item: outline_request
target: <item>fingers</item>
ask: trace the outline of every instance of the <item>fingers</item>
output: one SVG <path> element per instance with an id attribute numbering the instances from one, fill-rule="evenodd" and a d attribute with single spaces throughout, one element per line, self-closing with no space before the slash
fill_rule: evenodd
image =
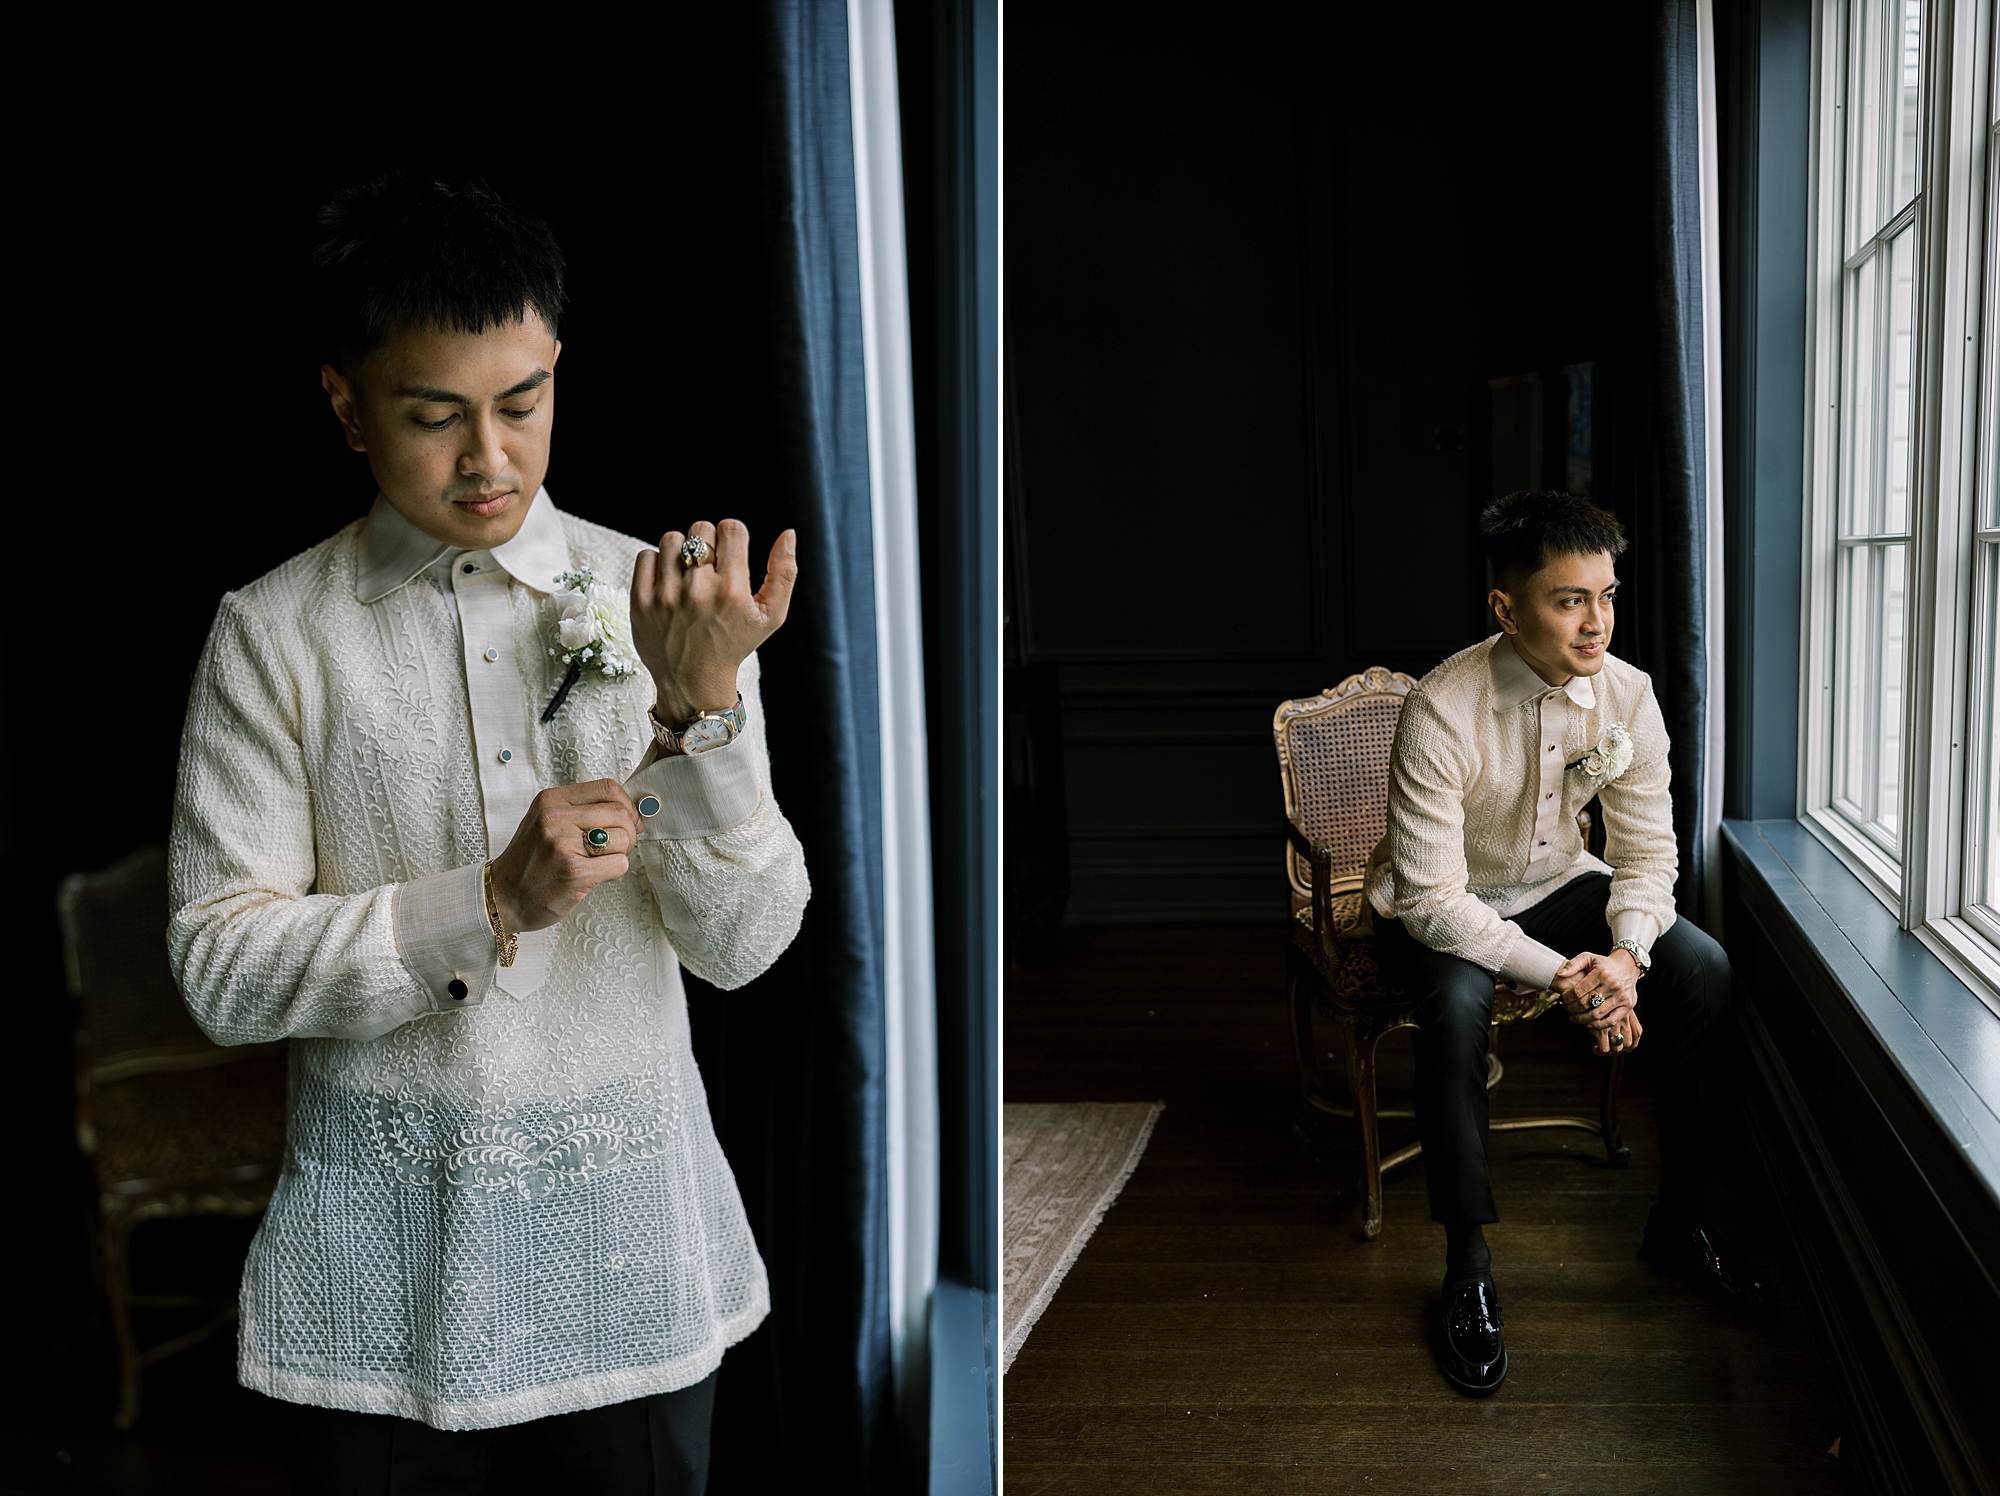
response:
<path id="1" fill-rule="evenodd" d="M 766 576 L 762 587 L 754 600 L 765 614 L 770 627 L 773 631 L 785 621 L 798 572 L 795 530 L 787 529 L 775 541 L 768 559 Z"/>
<path id="2" fill-rule="evenodd" d="M 601 779 L 576 784 L 552 786 L 538 793 L 537 802 L 545 809 L 556 806 L 585 806 L 606 803 L 618 804 L 636 816 L 636 808 L 629 794 L 617 780 Z"/>
<path id="3" fill-rule="evenodd" d="M 715 528 L 714 563 L 717 578 L 724 582 L 728 590 L 742 596 L 749 595 L 749 532 L 741 522 L 733 519 L 725 519 Z"/>

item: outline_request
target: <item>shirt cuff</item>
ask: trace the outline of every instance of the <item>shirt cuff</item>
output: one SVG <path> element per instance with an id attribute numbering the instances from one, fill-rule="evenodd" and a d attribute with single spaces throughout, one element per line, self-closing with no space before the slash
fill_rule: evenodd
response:
<path id="1" fill-rule="evenodd" d="M 755 760 L 745 743 L 746 734 L 740 734 L 732 743 L 697 754 L 659 757 L 633 774 L 624 786 L 641 809 L 640 839 L 690 840 L 718 834 L 749 820 L 760 804 L 761 790 L 755 771 Z M 648 801 L 656 808 L 648 814 Z"/>
<path id="2" fill-rule="evenodd" d="M 1501 979 L 1534 991 L 1550 988 L 1566 958 L 1559 953 L 1522 933 L 1496 975 Z"/>
<path id="3" fill-rule="evenodd" d="M 1618 940 L 1630 939 L 1637 944 L 1650 962 L 1652 948 L 1660 934 L 1660 922 L 1651 915 L 1636 909 L 1627 909 L 1612 915 L 1609 922 L 1613 937 L 1614 948 Z"/>
<path id="4" fill-rule="evenodd" d="M 432 1012 L 447 1012 L 478 1005 L 490 991 L 497 968 L 495 937 L 484 906 L 484 864 L 476 864 L 400 884 L 393 895 L 394 933 L 404 964 L 430 994 Z"/>

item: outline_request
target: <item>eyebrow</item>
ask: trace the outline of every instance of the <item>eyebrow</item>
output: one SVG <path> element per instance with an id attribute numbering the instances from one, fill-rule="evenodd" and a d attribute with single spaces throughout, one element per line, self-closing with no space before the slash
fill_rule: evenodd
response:
<path id="1" fill-rule="evenodd" d="M 1569 586 L 1552 589 L 1553 595 L 1574 594 L 1590 595 L 1598 590 L 1582 586 Z M 1601 591 L 1616 591 L 1622 583 L 1614 581 Z"/>
<path id="2" fill-rule="evenodd" d="M 398 388 L 395 392 L 397 397 L 439 404 L 469 405 L 474 403 L 470 397 L 434 386 L 411 385 Z M 497 395 L 494 399 L 503 400 L 534 390 L 553 377 L 550 370 L 538 368 L 535 372 Z"/>

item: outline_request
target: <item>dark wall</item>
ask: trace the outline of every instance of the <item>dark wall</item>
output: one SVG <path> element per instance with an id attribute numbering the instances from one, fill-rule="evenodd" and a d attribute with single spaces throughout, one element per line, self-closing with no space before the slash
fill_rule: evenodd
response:
<path id="1" fill-rule="evenodd" d="M 1421 675 L 1487 629 L 1474 516 L 1491 493 L 1487 380 L 1595 360 L 1600 389 L 1596 497 L 1631 517 L 1643 436 L 1637 415 L 1651 216 L 1644 8 L 1553 4 L 1524 11 L 1225 10 L 1133 27 L 1128 18 L 1036 10 L 1009 16 L 1008 324 L 1015 473 L 1010 489 L 1009 698 L 1010 794 L 1033 798 L 1025 776 L 1059 734 L 1064 819 L 1071 922 L 1278 918 L 1284 910 L 1271 711 L 1375 663 Z M 1055 711 L 1015 711 L 1050 676 Z M 1619 652 L 1639 652 L 1628 608 Z M 1034 889 L 1009 888 L 1018 908 L 1036 904 Z M 1024 878 L 1057 879 L 1044 856 Z"/>

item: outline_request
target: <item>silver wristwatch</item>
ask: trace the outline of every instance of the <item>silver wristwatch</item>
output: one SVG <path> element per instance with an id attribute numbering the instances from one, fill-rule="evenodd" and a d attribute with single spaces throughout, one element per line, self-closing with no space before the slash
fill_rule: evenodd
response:
<path id="1" fill-rule="evenodd" d="M 1650 974 L 1650 960 L 1634 940 L 1627 938 L 1616 941 L 1612 949 L 1624 949 L 1631 954 L 1639 970 L 1639 974 L 1642 978 Z"/>
<path id="2" fill-rule="evenodd" d="M 658 746 L 665 755 L 694 755 L 727 745 L 743 731 L 748 717 L 740 694 L 732 707 L 719 712 L 699 711 L 694 718 L 679 728 L 670 728 L 659 720 L 656 708 L 648 711 Z"/>

